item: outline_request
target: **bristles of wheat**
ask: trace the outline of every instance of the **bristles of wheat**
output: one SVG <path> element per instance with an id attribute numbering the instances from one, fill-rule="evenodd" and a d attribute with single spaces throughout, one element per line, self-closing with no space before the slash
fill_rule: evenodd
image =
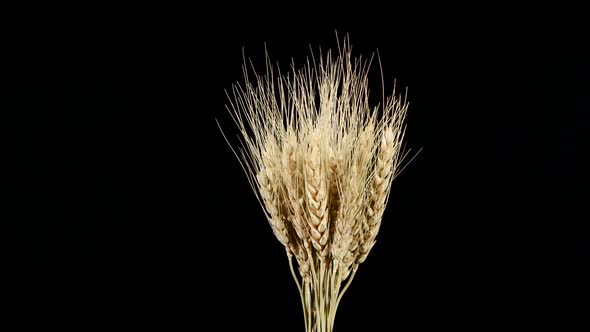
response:
<path id="1" fill-rule="evenodd" d="M 240 131 L 243 144 L 238 156 L 263 207 L 274 234 L 287 250 L 290 264 L 294 255 L 301 281 L 291 268 L 301 294 L 306 331 L 331 331 L 337 306 L 357 270 L 359 264 L 363 263 L 375 243 L 393 180 L 399 169 L 407 103 L 402 101 L 395 95 L 384 101 L 380 108 L 369 107 L 368 72 L 370 61 L 353 58 L 347 38 L 336 56 L 329 52 L 314 63 L 286 75 L 274 70 L 268 61 L 266 76 L 255 75 L 255 83 L 250 82 L 247 69 L 244 70 L 246 80 L 243 85 L 236 84 L 228 95 L 230 102 L 228 108 Z"/>

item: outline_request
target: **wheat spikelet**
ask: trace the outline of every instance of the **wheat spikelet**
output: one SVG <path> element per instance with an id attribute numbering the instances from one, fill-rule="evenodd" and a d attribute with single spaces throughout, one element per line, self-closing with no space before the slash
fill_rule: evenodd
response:
<path id="1" fill-rule="evenodd" d="M 390 180 L 392 178 L 394 145 L 392 132 L 390 128 L 386 128 L 382 135 L 373 176 L 373 180 L 370 189 L 366 211 L 367 216 L 364 220 L 363 230 L 364 232 L 362 242 L 360 248 L 359 263 L 363 263 L 374 244 L 376 236 L 379 229 L 389 188 Z"/>
<path id="2" fill-rule="evenodd" d="M 308 228 L 310 231 L 312 245 L 318 252 L 323 259 L 327 259 L 328 249 L 327 244 L 329 235 L 328 228 L 328 220 L 329 215 L 327 210 L 328 204 L 328 191 L 325 176 L 325 170 L 321 159 L 319 137 L 314 137 L 308 149 L 305 167 L 305 188 L 309 215 L 308 222 Z"/>
<path id="3" fill-rule="evenodd" d="M 297 149 L 296 139 L 291 135 L 286 141 L 283 151 L 282 162 L 282 167 L 285 172 L 284 183 L 288 198 L 286 203 L 289 207 L 290 217 L 289 219 L 296 233 L 297 237 L 303 240 L 307 240 L 308 234 L 304 220 L 304 192 L 302 188 L 303 177 L 301 168 L 302 168 Z"/>
<path id="4" fill-rule="evenodd" d="M 267 218 L 274 232 L 278 239 L 283 245 L 287 246 L 289 242 L 289 237 L 286 230 L 284 217 L 280 214 L 280 202 L 278 193 L 275 187 L 272 185 L 274 177 L 271 170 L 261 170 L 258 174 L 258 182 L 260 189 L 260 194 L 263 200 L 267 213 Z"/>
<path id="5" fill-rule="evenodd" d="M 240 151 L 234 150 L 277 238 L 285 247 L 293 275 L 301 296 L 306 331 L 332 332 L 336 308 L 354 277 L 359 265 L 364 262 L 376 240 L 392 183 L 403 160 L 401 149 L 405 129 L 404 125 L 407 103 L 394 94 L 377 107 L 369 107 L 368 72 L 370 61 L 352 57 L 349 41 L 345 40 L 337 55 L 330 52 L 319 56 L 318 60 L 286 75 L 272 68 L 268 60 L 266 75 L 254 74 L 255 82 L 249 80 L 248 69 L 244 69 L 245 83 L 234 85 L 230 93 L 228 108 L 241 134 L 242 144 Z M 293 267 L 293 256 L 298 267 L 298 274 Z"/>

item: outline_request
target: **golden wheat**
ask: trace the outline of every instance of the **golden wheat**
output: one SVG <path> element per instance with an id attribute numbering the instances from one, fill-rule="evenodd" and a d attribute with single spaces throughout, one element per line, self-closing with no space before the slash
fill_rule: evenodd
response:
<path id="1" fill-rule="evenodd" d="M 242 145 L 236 153 L 263 208 L 273 232 L 286 249 L 291 270 L 301 296 L 306 331 L 332 332 L 337 307 L 361 263 L 363 263 L 375 243 L 393 180 L 399 171 L 403 156 L 401 147 L 405 130 L 404 121 L 408 104 L 394 93 L 377 107 L 369 107 L 368 72 L 371 61 L 352 57 L 350 42 L 346 39 L 336 55 L 330 51 L 298 70 L 285 74 L 273 68 L 267 58 L 266 75 L 254 74 L 254 81 L 250 80 L 248 68 L 244 67 L 245 83 L 234 85 L 228 94 L 229 102 L 228 108 L 241 134 Z M 293 256 L 298 266 L 298 275 L 293 267 Z"/>

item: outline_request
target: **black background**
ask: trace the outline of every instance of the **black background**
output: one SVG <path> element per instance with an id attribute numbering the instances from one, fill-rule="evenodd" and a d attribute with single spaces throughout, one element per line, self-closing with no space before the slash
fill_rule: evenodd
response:
<path id="1" fill-rule="evenodd" d="M 349 33 L 355 54 L 369 54 L 379 48 L 388 90 L 396 78 L 399 87 L 409 87 L 408 145 L 414 150 L 424 149 L 394 184 L 376 247 L 363 265 L 339 309 L 336 324 L 337 331 L 369 331 L 476 330 L 541 327 L 568 330 L 587 326 L 590 306 L 587 265 L 590 257 L 586 214 L 588 130 L 588 59 L 575 18 L 546 16 L 474 10 L 468 15 L 443 13 L 436 8 L 409 9 L 393 3 L 392 7 L 361 6 L 325 10 L 296 3 L 286 8 L 228 5 L 224 8 L 145 5 L 137 6 L 57 6 L 28 9 L 21 18 L 3 21 L 3 52 L 10 57 L 3 64 L 0 117 L 2 137 L 2 227 L 0 244 L 4 281 L 2 301 L 10 308 L 2 314 L 21 325 L 36 324 L 81 330 L 164 328 L 171 331 L 251 329 L 261 331 L 301 331 L 303 327 L 299 299 L 281 246 L 274 238 L 241 169 L 219 131 L 215 118 L 232 138 L 232 124 L 225 111 L 225 89 L 241 78 L 242 48 L 255 64 L 263 65 L 264 42 L 273 58 L 286 69 L 292 59 L 302 65 L 311 47 L 335 48 L 336 34 Z M 377 101 L 381 93 L 378 66 L 373 67 L 373 91 Z"/>

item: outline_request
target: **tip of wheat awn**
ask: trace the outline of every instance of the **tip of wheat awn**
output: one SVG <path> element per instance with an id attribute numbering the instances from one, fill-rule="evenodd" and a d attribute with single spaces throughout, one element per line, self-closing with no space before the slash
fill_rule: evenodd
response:
<path id="1" fill-rule="evenodd" d="M 248 68 L 244 65 L 244 81 L 233 85 L 228 94 L 228 109 L 237 127 L 242 144 L 234 152 L 238 158 L 259 201 L 274 234 L 285 247 L 302 300 L 306 331 L 332 331 L 337 306 L 357 270 L 359 264 L 363 263 L 375 243 L 393 180 L 398 173 L 405 156 L 402 147 L 405 130 L 404 124 L 408 103 L 394 92 L 378 106 L 369 105 L 368 77 L 370 62 L 353 56 L 349 40 L 346 38 L 336 53 L 329 51 L 314 58 L 301 68 L 284 73 L 273 67 L 267 57 L 266 74 L 248 75 Z M 291 256 L 297 261 L 299 274 L 294 271 Z"/>

